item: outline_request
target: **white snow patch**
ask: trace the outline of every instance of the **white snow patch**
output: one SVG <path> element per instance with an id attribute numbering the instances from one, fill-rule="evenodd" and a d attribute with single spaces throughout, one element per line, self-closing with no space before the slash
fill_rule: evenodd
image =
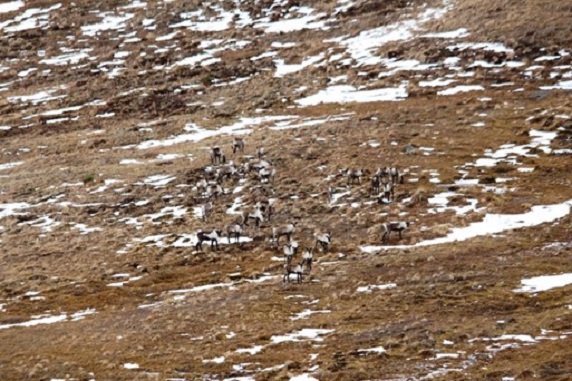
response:
<path id="1" fill-rule="evenodd" d="M 526 292 L 531 293 L 546 291 L 556 288 L 563 287 L 572 284 L 572 273 L 564 273 L 566 274 L 552 275 L 540 276 L 521 280 L 522 287 L 518 289 L 512 290 L 515 292 L 522 293 Z"/>
<path id="2" fill-rule="evenodd" d="M 420 24 L 442 16 L 448 11 L 448 4 L 443 8 L 429 8 L 415 18 L 401 21 L 388 25 L 361 32 L 358 36 L 342 40 L 340 44 L 347 47 L 347 51 L 357 63 L 357 66 L 376 65 L 380 63 L 382 58 L 375 55 L 379 48 L 389 42 L 396 41 L 407 40 L 413 38 L 415 33 L 419 28 Z"/>
<path id="3" fill-rule="evenodd" d="M 143 184 L 157 187 L 164 186 L 176 179 L 176 177 L 175 176 L 163 175 L 153 175 L 148 177 L 143 180 Z"/>
<path id="4" fill-rule="evenodd" d="M 140 160 L 136 159 L 122 159 L 119 164 L 122 165 L 142 164 L 144 164 L 144 162 Z"/>
<path id="5" fill-rule="evenodd" d="M 10 163 L 0 164 L 0 170 L 4 170 L 13 168 L 23 164 L 25 162 L 12 162 Z"/>
<path id="6" fill-rule="evenodd" d="M 359 90 L 350 85 L 341 85 L 331 86 L 323 90 L 320 90 L 317 94 L 294 101 L 301 106 L 314 106 L 323 103 L 337 103 L 366 102 L 389 101 L 400 101 L 408 97 L 407 88 L 407 82 L 403 82 L 399 87 L 391 88 L 386 88 L 367 90 Z"/>
<path id="7" fill-rule="evenodd" d="M 379 346 L 379 347 L 370 348 L 366 349 L 358 349 L 357 352 L 360 353 L 368 354 L 373 353 L 381 354 L 386 352 L 385 348 L 383 346 Z"/>
<path id="8" fill-rule="evenodd" d="M 484 90 L 484 87 L 479 85 L 461 85 L 454 87 L 443 90 L 437 92 L 438 95 L 453 95 L 464 92 L 475 91 L 479 91 Z"/>
<path id="9" fill-rule="evenodd" d="M 314 329 L 304 328 L 302 330 L 284 335 L 274 335 L 269 339 L 276 344 L 286 342 L 298 342 L 306 340 L 310 340 L 320 342 L 324 340 L 319 336 L 330 334 L 336 330 L 330 329 Z"/>
<path id="10" fill-rule="evenodd" d="M 541 86 L 540 89 L 545 90 L 572 90 L 572 80 L 567 80 L 565 81 L 559 81 L 556 85 L 550 86 Z"/>
<path id="11" fill-rule="evenodd" d="M 480 167 L 491 167 L 497 165 L 499 161 L 505 161 L 516 164 L 516 160 L 513 155 L 518 155 L 528 157 L 535 157 L 537 156 L 528 153 L 531 148 L 538 148 L 548 155 L 551 151 L 550 146 L 552 140 L 557 136 L 557 132 L 533 130 L 528 133 L 533 138 L 529 144 L 517 146 L 513 144 L 506 144 L 500 147 L 497 151 L 493 152 L 489 151 L 485 152 L 486 158 L 479 159 L 475 162 L 475 166 Z"/>
<path id="12" fill-rule="evenodd" d="M 103 19 L 98 23 L 80 27 L 84 35 L 94 37 L 100 32 L 110 30 L 120 30 L 126 28 L 126 21 L 134 17 L 134 14 L 129 13 L 122 15 L 117 15 L 110 12 L 104 12 L 99 14 Z"/>
<path id="13" fill-rule="evenodd" d="M 459 354 L 457 353 L 437 353 L 434 359 L 434 360 L 445 359 L 455 359 L 459 358 Z"/>
<path id="14" fill-rule="evenodd" d="M 10 20 L 0 22 L 0 30 L 4 29 L 5 32 L 17 32 L 31 29 L 42 28 L 48 25 L 49 19 L 49 12 L 61 8 L 62 4 L 58 3 L 48 8 L 30 8 L 26 10 L 21 14 Z"/>
<path id="15" fill-rule="evenodd" d="M 55 56 L 50 58 L 46 58 L 38 62 L 47 65 L 63 66 L 68 65 L 77 64 L 81 61 L 90 58 L 88 52 L 93 51 L 92 47 L 87 49 L 83 49 L 79 51 L 70 52 L 63 54 L 59 56 Z"/>
<path id="16" fill-rule="evenodd" d="M 401 248 L 399 249 L 458 242 L 481 236 L 500 233 L 507 230 L 536 226 L 545 223 L 552 222 L 569 214 L 572 206 L 572 200 L 567 201 L 559 204 L 533 206 L 529 212 L 518 214 L 487 214 L 482 221 L 473 223 L 465 227 L 453 228 L 451 233 L 444 237 L 434 239 L 420 242 L 414 245 L 386 246 L 362 246 L 361 251 L 371 253 L 384 249 Z"/>
<path id="17" fill-rule="evenodd" d="M 448 79 L 438 78 L 437 79 L 430 81 L 421 81 L 419 82 L 419 86 L 424 87 L 440 87 L 447 86 L 456 81 L 452 79 Z"/>
<path id="18" fill-rule="evenodd" d="M 12 12 L 16 10 L 17 10 L 25 5 L 24 1 L 23 1 L 17 0 L 19 1 L 11 1 L 6 3 L 0 4 L 0 13 L 5 13 Z"/>
<path id="19" fill-rule="evenodd" d="M 264 346 L 260 345 L 257 345 L 250 348 L 240 348 L 235 351 L 237 353 L 247 353 L 253 355 L 260 352 L 264 349 Z"/>
<path id="20" fill-rule="evenodd" d="M 52 324 L 69 320 L 73 321 L 80 320 L 84 316 L 96 313 L 94 309 L 88 309 L 84 311 L 79 311 L 73 314 L 69 318 L 66 313 L 62 313 L 59 315 L 48 315 L 32 316 L 32 320 L 24 322 L 0 325 L 0 329 L 6 329 L 16 327 L 30 327 L 38 325 L 48 324 Z"/>
<path id="21" fill-rule="evenodd" d="M 300 71 L 301 70 L 320 61 L 324 58 L 324 53 L 317 54 L 319 55 L 306 58 L 299 64 L 284 64 L 284 60 L 274 60 L 276 68 L 275 77 L 284 77 L 285 75 Z"/>
<path id="22" fill-rule="evenodd" d="M 27 225 L 35 227 L 39 227 L 44 232 L 50 232 L 56 227 L 62 224 L 49 216 L 48 215 L 44 215 L 35 220 L 23 222 L 17 225 Z"/>
<path id="23" fill-rule="evenodd" d="M 327 15 L 324 13 L 313 14 L 313 9 L 306 7 L 301 7 L 296 9 L 299 14 L 306 14 L 305 16 L 294 18 L 284 19 L 270 23 L 269 18 L 259 19 L 254 26 L 256 28 L 264 28 L 266 33 L 288 33 L 308 29 L 327 29 L 325 21 L 319 19 Z"/>
<path id="24" fill-rule="evenodd" d="M 163 140 L 147 140 L 136 146 L 139 149 L 146 149 L 160 147 L 170 146 L 186 142 L 197 142 L 215 136 L 227 134 L 231 135 L 236 134 L 250 134 L 252 131 L 251 127 L 270 122 L 298 118 L 294 116 L 269 116 L 265 117 L 249 118 L 244 117 L 232 125 L 222 127 L 216 130 L 207 130 L 202 128 L 194 123 L 187 124 L 183 129 L 189 133 L 172 136 Z"/>
<path id="25" fill-rule="evenodd" d="M 396 283 L 387 283 L 389 284 L 377 285 L 371 285 L 358 287 L 356 291 L 362 293 L 370 293 L 375 290 L 386 290 L 393 289 L 397 287 Z"/>
<path id="26" fill-rule="evenodd" d="M 291 377 L 290 380 L 291 381 L 319 381 L 319 380 L 311 376 L 307 373 L 304 373 L 299 375 Z"/>
<path id="27" fill-rule="evenodd" d="M 501 53 L 514 53 L 513 49 L 508 48 L 501 43 L 459 43 L 459 44 L 448 46 L 447 49 L 453 51 L 457 50 L 461 51 L 469 49 L 476 50 L 480 50 L 491 51 Z"/>
<path id="28" fill-rule="evenodd" d="M 306 309 L 296 314 L 290 318 L 290 319 L 294 321 L 296 320 L 305 319 L 314 314 L 325 313 L 331 313 L 331 310 L 314 310 Z"/>
<path id="29" fill-rule="evenodd" d="M 420 36 L 420 37 L 425 38 L 437 38 L 448 39 L 461 38 L 468 37 L 470 33 L 467 32 L 469 31 L 465 28 L 461 28 L 456 30 L 444 32 L 439 32 L 427 33 Z"/>
<path id="30" fill-rule="evenodd" d="M 328 122 L 348 120 L 353 113 L 348 113 L 335 116 L 329 116 L 326 118 L 321 118 L 317 119 L 311 118 L 305 118 L 301 121 L 297 123 L 293 124 L 294 120 L 290 120 L 278 122 L 273 126 L 269 127 L 269 129 L 274 130 L 283 130 L 300 128 L 305 127 L 310 127 L 320 125 Z"/>
<path id="31" fill-rule="evenodd" d="M 221 357 L 216 357 L 212 359 L 205 359 L 201 361 L 204 363 L 215 363 L 220 364 L 225 362 L 225 357 L 223 356 L 219 356 Z"/>
<path id="32" fill-rule="evenodd" d="M 103 231 L 103 228 L 99 227 L 90 227 L 84 224 L 78 223 L 69 223 L 72 224 L 74 229 L 76 229 L 80 231 L 80 235 L 86 235 L 94 232 Z"/>

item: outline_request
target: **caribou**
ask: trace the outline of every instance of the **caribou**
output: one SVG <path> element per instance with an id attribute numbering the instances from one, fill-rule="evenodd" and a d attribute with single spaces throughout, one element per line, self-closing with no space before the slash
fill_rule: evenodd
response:
<path id="1" fill-rule="evenodd" d="M 371 193 L 374 194 L 379 194 L 380 192 L 381 183 L 381 179 L 380 175 L 376 175 L 378 174 L 375 175 L 371 177 L 371 189 L 372 187 Z"/>
<path id="2" fill-rule="evenodd" d="M 196 184 L 196 187 L 197 191 L 201 191 L 203 193 L 207 191 L 208 183 L 205 178 L 201 178 Z"/>
<path id="3" fill-rule="evenodd" d="M 231 237 L 235 237 L 235 243 L 239 243 L 241 234 L 242 234 L 242 226 L 239 224 L 234 223 L 232 224 L 231 224 L 226 227 L 226 231 L 228 240 L 228 243 L 231 244 Z"/>
<path id="4" fill-rule="evenodd" d="M 233 154 L 234 154 L 238 151 L 240 151 L 242 153 L 244 153 L 244 149 L 245 145 L 244 139 L 240 137 L 234 137 L 233 140 L 232 146 Z"/>
<path id="5" fill-rule="evenodd" d="M 218 183 L 223 183 L 224 178 L 229 179 L 238 172 L 232 161 L 227 165 L 224 165 L 218 168 L 217 169 L 215 173 L 215 178 Z"/>
<path id="6" fill-rule="evenodd" d="M 331 203 L 334 199 L 334 197 L 336 189 L 333 187 L 328 187 L 326 193 L 327 191 L 328 202 Z"/>
<path id="7" fill-rule="evenodd" d="M 220 196 L 224 195 L 224 189 L 218 184 L 211 184 L 207 186 L 207 196 L 208 198 L 212 198 L 212 197 L 216 198 Z"/>
<path id="8" fill-rule="evenodd" d="M 297 250 L 297 244 L 295 248 L 291 243 L 288 243 L 283 246 L 283 250 L 285 261 L 286 264 L 290 264 Z"/>
<path id="9" fill-rule="evenodd" d="M 313 258 L 313 252 L 312 254 L 313 249 L 314 248 L 310 247 L 306 249 L 302 255 L 302 264 L 306 263 L 305 264 L 309 267 L 308 268 L 311 273 L 312 268 Z"/>
<path id="10" fill-rule="evenodd" d="M 302 260 L 303 261 L 299 264 L 293 266 L 289 263 L 284 265 L 284 270 L 283 283 L 288 282 L 289 284 L 290 280 L 290 274 L 295 274 L 296 276 L 297 281 L 300 285 L 302 283 L 303 269 L 302 264 L 303 266 L 304 261 Z"/>
<path id="11" fill-rule="evenodd" d="M 394 195 L 394 187 L 393 183 L 389 182 L 383 185 L 383 197 L 390 201 L 393 199 Z"/>
<path id="12" fill-rule="evenodd" d="M 327 253 L 330 243 L 331 245 L 331 233 L 329 232 L 328 232 L 320 234 L 321 233 L 315 233 L 314 236 L 316 240 L 315 242 L 314 249 L 319 243 L 321 246 L 323 251 Z"/>
<path id="13" fill-rule="evenodd" d="M 298 283 L 302 283 L 303 279 L 302 280 L 303 275 L 304 265 L 308 267 L 309 272 L 311 272 L 313 259 L 312 248 L 307 248 L 303 253 L 301 262 L 298 264 L 293 266 L 291 263 L 291 257 L 284 266 L 284 271 L 283 282 L 290 282 L 290 275 L 295 274 Z M 287 244 L 285 248 L 288 246 Z M 285 251 L 286 254 L 286 248 Z"/>
<path id="14" fill-rule="evenodd" d="M 264 220 L 264 217 L 261 210 L 257 208 L 256 208 L 251 212 L 244 212 L 242 215 L 242 220 L 244 224 L 244 225 L 249 226 L 248 221 L 249 219 L 253 219 L 255 222 L 255 226 L 259 228 L 261 224 Z"/>
<path id="15" fill-rule="evenodd" d="M 255 209 L 259 209 L 269 222 L 271 219 L 271 217 L 274 211 L 274 208 L 270 201 L 266 198 L 262 198 L 261 200 L 257 201 L 255 205 Z"/>
<path id="16" fill-rule="evenodd" d="M 410 227 L 411 222 L 389 222 L 391 223 L 386 223 L 382 225 L 382 229 L 383 233 L 382 238 L 382 242 L 386 243 L 389 239 L 390 234 L 395 231 L 399 233 L 399 239 L 402 239 L 402 232 L 403 232 L 408 229 L 409 225 Z"/>
<path id="17" fill-rule="evenodd" d="M 277 228 L 275 227 L 272 228 L 272 241 L 276 243 L 276 245 L 279 245 L 279 241 L 282 236 L 286 236 L 289 243 L 291 241 L 291 237 L 295 230 L 296 222 L 293 223 L 290 223 L 283 226 Z"/>
<path id="18" fill-rule="evenodd" d="M 215 164 L 217 163 L 221 164 L 226 163 L 226 158 L 224 154 L 222 153 L 222 149 L 218 146 L 213 146 L 211 149 L 211 164 Z"/>
<path id="19" fill-rule="evenodd" d="M 266 154 L 264 147 L 258 147 L 256 152 L 258 159 L 262 159 Z"/>
<path id="20" fill-rule="evenodd" d="M 208 201 L 208 202 L 202 205 L 201 206 L 201 218 L 203 222 L 207 222 L 207 221 L 211 214 L 212 213 L 213 205 L 211 201 Z"/>
<path id="21" fill-rule="evenodd" d="M 219 248 L 218 245 L 218 240 L 222 237 L 222 233 L 220 229 L 214 229 L 209 232 L 204 232 L 200 230 L 197 233 L 197 242 L 195 246 L 196 250 L 203 252 L 202 243 L 205 241 L 211 241 L 211 250 L 216 250 L 217 252 Z"/>
<path id="22" fill-rule="evenodd" d="M 364 172 L 360 169 L 350 169 L 346 172 L 347 180 L 347 184 L 349 185 L 353 184 L 357 181 L 358 184 L 361 184 L 361 177 L 362 179 Z"/>
<path id="23" fill-rule="evenodd" d="M 274 179 L 276 175 L 276 171 L 275 167 L 265 167 L 261 168 L 256 176 L 260 181 L 262 183 L 274 183 Z"/>
<path id="24" fill-rule="evenodd" d="M 379 167 L 375 173 L 374 175 L 377 176 L 381 177 L 379 178 L 387 177 L 390 175 L 390 171 L 388 167 Z"/>
<path id="25" fill-rule="evenodd" d="M 398 169 L 399 168 L 394 167 L 390 167 L 392 168 L 389 168 L 389 173 L 391 177 L 391 182 L 394 184 L 402 184 L 403 182 L 403 176 Z"/>
<path id="26" fill-rule="evenodd" d="M 269 160 L 259 159 L 253 159 L 248 162 L 243 164 L 243 170 L 245 173 L 249 173 L 253 170 L 254 170 L 258 172 L 263 168 L 271 167 L 272 165 Z"/>

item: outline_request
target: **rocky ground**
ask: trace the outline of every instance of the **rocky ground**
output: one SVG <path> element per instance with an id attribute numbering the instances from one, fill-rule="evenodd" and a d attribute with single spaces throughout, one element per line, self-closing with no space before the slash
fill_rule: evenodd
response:
<path id="1" fill-rule="evenodd" d="M 0 3 L 0 118 L 0 373 L 2 380 L 528 380 L 566 380 L 572 378 L 572 269 L 572 162 L 572 74 L 571 7 L 564 2 L 468 0 L 422 1 L 108 1 L 102 2 L 41 0 Z M 210 149 L 217 144 L 236 166 L 250 161 L 262 145 L 278 175 L 268 184 L 251 174 L 226 180 L 207 223 L 199 212 L 206 199 L 196 184 L 211 171 Z M 314 232 L 332 232 L 332 244 L 327 252 L 316 248 L 311 272 L 306 272 L 302 284 L 282 282 L 283 254 L 270 240 L 272 228 L 296 221 L 295 239 L 302 248 L 315 245 Z M 221 240 L 220 250 L 195 251 L 196 231 L 224 228 L 263 197 L 272 201 L 276 213 L 259 228 L 246 226 L 242 245 Z M 383 166 L 397 166 L 405 175 L 392 201 L 381 200 L 371 192 L 369 177 Z M 396 233 L 381 243 L 382 225 L 391 221 L 412 222 L 400 241 Z M 360 167 L 366 174 L 361 184 L 348 185 L 340 170 Z M 245 153 L 232 154 L 231 142 L 237 135 L 246 139 Z"/>

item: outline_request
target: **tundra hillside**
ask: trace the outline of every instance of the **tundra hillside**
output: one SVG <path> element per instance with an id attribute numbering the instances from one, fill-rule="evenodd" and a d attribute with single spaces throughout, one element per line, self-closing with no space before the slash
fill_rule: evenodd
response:
<path id="1" fill-rule="evenodd" d="M 326 1 L 292 0 L 206 1 L 184 0 L 7 0 L 0 8 L 0 380 L 15 380 L 533 380 L 569 380 L 572 376 L 572 39 L 572 6 L 566 1 L 518 0 L 350 0 Z"/>

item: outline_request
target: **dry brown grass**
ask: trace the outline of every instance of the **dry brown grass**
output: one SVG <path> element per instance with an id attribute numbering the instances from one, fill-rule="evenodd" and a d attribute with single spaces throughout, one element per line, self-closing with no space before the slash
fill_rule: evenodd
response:
<path id="1" fill-rule="evenodd" d="M 474 83 L 511 80 L 526 90 L 520 93 L 494 89 L 448 97 L 437 97 L 434 90 L 410 89 L 416 93 L 404 102 L 376 102 L 289 109 L 296 88 L 307 84 L 309 96 L 332 76 L 348 73 L 336 67 L 309 69 L 282 79 L 274 78 L 264 63 L 244 63 L 272 40 L 268 38 L 257 47 L 221 54 L 226 63 L 196 70 L 152 71 L 152 67 L 176 58 L 147 55 L 148 61 L 131 62 L 125 75 L 113 80 L 91 80 L 88 67 L 75 71 L 55 66 L 50 77 L 29 76 L 2 94 L 8 96 L 31 94 L 67 82 L 67 98 L 34 108 L 0 102 L 1 124 L 19 125 L 24 114 L 77 105 L 96 98 L 107 99 L 107 105 L 79 110 L 79 121 L 2 131 L 2 163 L 23 161 L 23 165 L 2 171 L 0 202 L 30 202 L 29 216 L 2 218 L 0 286 L 0 324 L 24 323 L 33 315 L 67 313 L 93 308 L 98 312 L 79 321 L 24 328 L 0 329 L 0 372 L 3 380 L 66 378 L 116 380 L 183 378 L 196 381 L 211 373 L 226 378 L 241 375 L 230 365 L 249 363 L 244 369 L 268 369 L 255 375 L 256 380 L 287 380 L 319 364 L 315 376 L 322 380 L 373 380 L 420 377 L 450 361 L 450 368 L 458 367 L 473 354 L 477 356 L 463 372 L 439 375 L 442 380 L 493 379 L 511 375 L 520 379 L 564 380 L 570 377 L 570 337 L 502 351 L 491 358 L 484 356 L 488 342 L 468 340 L 511 334 L 539 335 L 544 328 L 567 333 L 572 328 L 570 286 L 533 296 L 513 293 L 523 277 L 570 272 L 571 247 L 543 247 L 553 242 L 571 242 L 571 215 L 557 222 L 441 246 L 362 253 L 358 245 L 380 244 L 380 225 L 390 219 L 417 219 L 400 244 L 411 244 L 447 234 L 450 230 L 482 219 L 484 212 L 458 217 L 451 212 L 427 215 L 427 198 L 449 188 L 441 186 L 460 178 L 457 168 L 506 143 L 527 144 L 529 128 L 554 130 L 563 124 L 549 115 L 572 113 L 568 95 L 557 91 L 535 98 L 536 84 L 529 84 L 517 73 L 477 73 Z M 232 138 L 224 135 L 198 142 L 145 150 L 117 148 L 149 139 L 162 139 L 178 134 L 190 120 L 213 130 L 255 113 L 258 107 L 269 107 L 262 114 L 294 114 L 307 119 L 354 112 L 350 120 L 279 132 L 258 125 L 246 138 L 248 154 L 262 144 L 279 169 L 276 183 L 277 213 L 273 222 L 247 232 L 255 241 L 240 247 L 224 245 L 219 252 L 192 253 L 191 248 L 155 247 L 132 239 L 158 234 L 181 235 L 207 227 L 191 214 L 198 202 L 190 190 L 176 185 L 192 185 L 209 160 L 206 148 L 220 143 L 228 154 Z M 563 1 L 546 4 L 537 0 L 489 2 L 461 0 L 446 18 L 433 25 L 435 31 L 468 27 L 473 41 L 503 41 L 523 54 L 529 46 L 570 45 L 569 7 Z M 476 198 L 487 213 L 522 213 L 534 205 L 558 203 L 572 198 L 570 156 L 541 155 L 521 161 L 536 170 L 521 174 L 511 165 L 470 169 L 468 178 L 515 177 L 506 185 L 517 190 L 499 196 L 476 187 L 451 187 L 465 196 L 451 199 L 451 205 L 465 205 L 467 198 Z M 324 182 L 325 176 L 345 167 L 376 168 L 394 164 L 410 170 L 420 182 L 399 185 L 397 195 L 412 198 L 410 205 L 327 206 L 325 197 L 328 184 L 344 188 L 345 178 Z M 331 229 L 334 238 L 330 253 L 317 252 L 313 272 L 302 285 L 281 283 L 282 263 L 269 260 L 282 254 L 268 246 L 269 227 L 293 220 L 299 221 L 296 237 L 303 246 L 313 245 L 313 231 Z M 348 13 L 343 32 L 350 35 L 399 19 L 404 2 L 363 2 Z M 140 230 L 117 220 L 124 217 L 140 217 L 179 204 L 190 209 L 183 219 L 164 218 L 160 226 L 147 220 Z M 68 31 L 50 30 L 44 35 L 29 33 L 12 40 L 26 51 L 42 45 L 51 53 Z M 320 342 L 271 344 L 271 337 L 305 328 L 335 329 Z M 205 86 L 176 93 L 178 86 L 201 82 L 206 74 L 222 81 L 252 70 L 260 73 L 249 81 L 230 87 Z M 300 43 L 306 55 L 318 54 L 330 32 L 304 32 L 286 36 Z M 384 47 L 381 52 L 432 57 L 426 41 L 409 41 Z M 226 287 L 188 294 L 182 299 L 169 291 L 231 281 L 229 274 L 240 272 L 244 278 L 233 289 Z M 237 195 L 229 194 L 217 200 L 211 226 L 223 226 L 235 218 L 224 213 Z M 77 11 L 56 16 L 79 25 L 97 21 L 80 0 Z M 62 223 L 41 237 L 39 228 L 20 224 L 48 214 Z M 164 189 L 134 184 L 156 173 L 177 176 Z M 96 56 L 111 58 L 118 45 L 103 35 L 94 46 Z M 369 184 L 365 180 L 344 203 L 370 201 Z M 121 288 L 108 287 L 123 272 L 144 277 Z M 64 206 L 40 203 L 60 194 L 75 204 L 100 203 L 104 205 Z M 358 293 L 357 287 L 397 282 L 395 289 Z M 77 222 L 105 229 L 83 236 L 69 224 Z M 2 83 L 28 66 L 24 59 L 0 76 Z M 332 311 L 296 321 L 289 318 L 306 309 Z M 179 13 L 197 2 L 166 3 L 167 12 Z M 465 351 L 459 360 L 433 360 L 437 353 Z M 193 158 L 153 161 L 161 153 L 191 154 Z M 125 181 L 101 193 L 92 193 L 111 177 Z M 144 86 L 149 96 L 113 94 Z M 261 344 L 266 348 L 253 356 L 235 351 Z M 405 154 L 406 145 L 435 148 L 428 156 L 419 150 Z M 197 38 L 184 32 L 185 49 L 196 49 Z M 259 284 L 246 282 L 265 273 L 279 277 Z M 158 120 L 151 133 L 137 130 L 141 122 Z M 478 113 L 487 113 L 486 128 L 473 128 Z M 358 349 L 386 347 L 387 354 L 361 354 Z M 301 62 L 300 51 L 280 54 L 288 62 Z M 373 83 L 352 72 L 350 81 L 356 86 Z M 91 174 L 95 181 L 76 187 L 59 187 L 64 183 L 79 183 Z M 331 0 L 311 4 L 326 11 L 337 5 Z M 119 165 L 123 158 L 141 159 L 143 165 Z M 442 184 L 431 184 L 429 170 L 438 171 Z M 116 112 L 115 119 L 95 119 L 95 113 Z M 125 207 L 120 204 L 149 199 L 143 207 Z M 244 30 L 231 38 L 252 38 L 254 31 Z M 39 291 L 46 299 L 32 300 L 27 291 Z M 123 369 L 126 362 L 140 363 L 141 370 Z M 168 32 L 165 21 L 150 39 Z M 223 364 L 202 362 L 220 356 L 227 358 Z M 389 87 L 402 77 L 378 80 Z M 378 148 L 361 145 L 373 139 L 382 145 Z M 219 108 L 208 106 L 222 98 L 226 104 Z M 119 1 L 101 4 L 112 11 Z M 90 135 L 96 129 L 106 130 L 104 135 Z M 484 103 L 476 98 L 487 96 L 494 100 Z M 115 253 L 133 243 L 126 254 Z M 204 105 L 183 106 L 200 100 Z M 378 76 L 374 67 L 368 76 Z M 144 77 L 136 72 L 150 70 Z"/>

